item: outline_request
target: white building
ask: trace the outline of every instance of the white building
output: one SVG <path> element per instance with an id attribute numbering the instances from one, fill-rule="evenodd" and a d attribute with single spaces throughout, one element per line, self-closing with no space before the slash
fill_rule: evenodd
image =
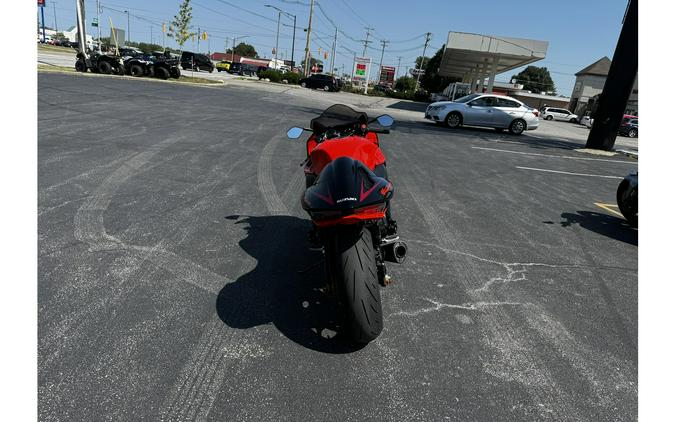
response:
<path id="1" fill-rule="evenodd" d="M 69 29 L 62 32 L 67 39 L 71 42 L 77 42 L 78 40 L 78 33 L 76 25 L 69 28 Z M 86 43 L 88 47 L 93 49 L 93 39 L 92 35 L 88 34 L 86 34 Z"/>
<path id="2" fill-rule="evenodd" d="M 570 100 L 570 111 L 578 115 L 582 115 L 589 111 L 595 101 L 602 92 L 611 64 L 611 60 L 606 56 L 575 73 L 576 78 L 575 85 Z M 626 109 L 628 114 L 637 114 L 638 86 L 638 82 L 636 77 Z"/>

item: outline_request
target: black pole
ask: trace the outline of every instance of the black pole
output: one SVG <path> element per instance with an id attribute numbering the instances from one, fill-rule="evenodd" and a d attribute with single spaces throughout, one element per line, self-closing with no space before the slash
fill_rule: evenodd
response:
<path id="1" fill-rule="evenodd" d="M 622 120 L 626 105 L 631 94 L 638 69 L 638 0 L 629 0 L 627 10 L 607 78 L 602 92 L 598 100 L 593 124 L 585 147 L 592 149 L 612 150 L 614 145 L 618 130 Z"/>

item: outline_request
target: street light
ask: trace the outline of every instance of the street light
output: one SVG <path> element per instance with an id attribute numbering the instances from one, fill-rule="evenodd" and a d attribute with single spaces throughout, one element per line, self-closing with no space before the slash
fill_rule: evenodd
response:
<path id="1" fill-rule="evenodd" d="M 125 10 L 124 9 L 124 13 L 128 14 L 127 15 L 127 21 L 128 19 L 127 28 L 127 40 L 130 41 L 131 41 L 130 32 L 130 28 L 129 21 L 130 23 L 129 16 L 129 11 Z"/>
<path id="2" fill-rule="evenodd" d="M 279 13 L 278 20 L 278 24 L 276 40 L 275 57 L 275 66 L 278 52 L 278 48 L 279 30 L 280 16 L 282 13 L 290 18 L 291 16 L 294 22 L 293 27 L 292 51 L 291 57 L 291 61 L 294 66 L 294 47 L 295 43 L 296 23 L 296 16 L 281 9 L 275 6 L 271 5 L 266 5 L 264 6 L 276 9 Z"/>

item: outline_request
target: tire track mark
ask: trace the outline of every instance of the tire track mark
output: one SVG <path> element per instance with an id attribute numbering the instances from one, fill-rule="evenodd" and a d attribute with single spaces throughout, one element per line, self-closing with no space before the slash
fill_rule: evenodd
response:
<path id="1" fill-rule="evenodd" d="M 218 396 L 229 370 L 236 364 L 237 370 L 241 370 L 244 359 L 266 357 L 267 353 L 256 340 L 255 330 L 237 330 L 229 328 L 215 312 L 207 323 L 207 328 L 193 348 L 190 359 L 184 365 L 178 380 L 162 407 L 161 420 L 174 421 L 182 421 L 205 420 Z M 276 147 L 282 138 L 275 134 L 267 143 L 260 154 L 257 170 L 257 184 L 264 203 L 270 215 L 288 215 L 288 210 L 277 191 L 272 174 L 272 160 Z M 252 134 L 252 140 L 259 134 L 263 126 L 261 123 Z"/>

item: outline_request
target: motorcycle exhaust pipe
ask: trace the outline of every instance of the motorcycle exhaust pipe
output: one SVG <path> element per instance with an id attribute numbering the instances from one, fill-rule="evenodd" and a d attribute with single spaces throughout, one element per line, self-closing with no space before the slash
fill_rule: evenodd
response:
<path id="1" fill-rule="evenodd" d="M 386 261 L 398 263 L 404 263 L 407 252 L 407 246 L 405 242 L 400 241 L 398 242 L 393 242 L 384 246 L 384 258 Z"/>

